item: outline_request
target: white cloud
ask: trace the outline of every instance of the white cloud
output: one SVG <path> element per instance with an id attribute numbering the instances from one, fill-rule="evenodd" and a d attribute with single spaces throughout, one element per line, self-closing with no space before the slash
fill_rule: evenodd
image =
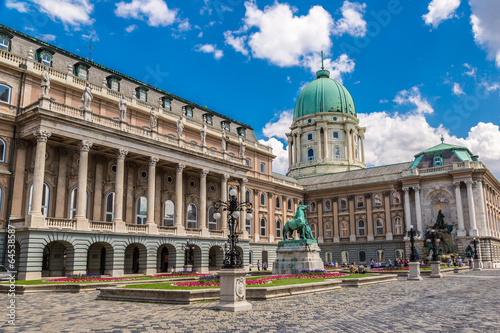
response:
<path id="1" fill-rule="evenodd" d="M 465 94 L 463 90 L 459 84 L 458 83 L 454 83 L 453 86 L 452 90 L 454 94 L 458 96 L 464 94 Z"/>
<path id="2" fill-rule="evenodd" d="M 337 59 L 333 61 L 329 58 L 324 59 L 323 63 L 325 68 L 330 71 L 330 78 L 334 79 L 343 84 L 342 76 L 346 73 L 351 73 L 354 71 L 355 63 L 347 54 L 341 54 Z M 320 68 L 321 60 L 321 55 L 318 53 L 314 53 L 310 55 L 305 57 L 303 61 L 303 66 L 310 69 L 312 73 L 316 73 Z"/>
<path id="3" fill-rule="evenodd" d="M 460 4 L 460 0 L 433 0 L 429 3 L 428 8 L 429 12 L 422 17 L 427 25 L 431 25 L 435 28 L 437 28 L 439 24 L 443 21 L 451 18 L 455 16 L 455 12 Z"/>
<path id="4" fill-rule="evenodd" d="M 500 84 L 497 82 L 491 82 L 486 81 L 482 82 L 482 84 L 485 88 L 488 93 L 492 91 L 500 90 Z"/>
<path id="5" fill-rule="evenodd" d="M 185 19 L 181 21 L 178 26 L 179 31 L 189 31 L 191 28 L 191 26 L 188 19 Z"/>
<path id="6" fill-rule="evenodd" d="M 74 27 L 78 27 L 81 25 L 90 25 L 95 21 L 89 16 L 93 12 L 94 6 L 87 0 L 30 0 L 36 5 L 38 10 L 48 15 L 53 21 L 59 20 L 66 25 L 70 25 Z"/>
<path id="7" fill-rule="evenodd" d="M 138 26 L 134 24 L 132 25 L 131 25 L 125 28 L 125 30 L 129 33 L 130 33 L 137 29 L 138 27 Z"/>
<path id="8" fill-rule="evenodd" d="M 147 20 L 147 25 L 155 27 L 172 25 L 175 21 L 177 12 L 177 9 L 169 9 L 165 1 L 161 0 L 133 0 L 128 3 L 122 1 L 116 4 L 115 14 L 119 17 L 126 18 L 132 18 L 142 20 Z"/>
<path id="9" fill-rule="evenodd" d="M 20 2 L 13 0 L 6 0 L 5 5 L 6 7 L 10 9 L 14 9 L 21 13 L 25 13 L 29 11 L 29 7 L 28 3 L 24 2 Z"/>
<path id="10" fill-rule="evenodd" d="M 287 140 L 285 133 L 291 132 L 289 128 L 291 126 L 293 119 L 293 110 L 286 110 L 279 113 L 274 116 L 279 116 L 277 121 L 273 122 L 271 121 L 267 123 L 264 127 L 262 131 L 263 135 L 269 138 L 274 137 Z"/>
<path id="11" fill-rule="evenodd" d="M 203 37 L 203 32 L 201 32 L 203 31 L 199 32 L 198 36 L 196 37 L 201 38 Z"/>
<path id="12" fill-rule="evenodd" d="M 381 104 L 388 103 L 388 100 L 386 99 L 382 99 L 378 102 Z"/>
<path id="13" fill-rule="evenodd" d="M 228 45 L 232 46 L 235 50 L 236 51 L 241 53 L 244 55 L 248 55 L 249 53 L 245 45 L 245 42 L 247 38 L 247 36 L 243 36 L 235 37 L 231 31 L 225 31 L 224 33 L 225 43 Z"/>
<path id="14" fill-rule="evenodd" d="M 488 59 L 494 59 L 497 67 L 500 67 L 500 34 L 498 33 L 500 30 L 500 21 L 499 17 L 500 9 L 500 1 L 496 0 L 470 0 L 469 2 L 471 6 L 472 12 L 470 19 L 472 25 L 472 29 L 476 43 L 488 51 Z"/>
<path id="15" fill-rule="evenodd" d="M 409 90 L 405 90 L 399 91 L 393 101 L 399 105 L 406 104 L 414 104 L 417 108 L 413 111 L 419 114 L 426 114 L 424 113 L 432 114 L 434 111 L 432 107 L 429 103 L 426 98 L 423 98 L 419 89 L 416 85 Z"/>
<path id="16" fill-rule="evenodd" d="M 367 27 L 367 22 L 363 19 L 363 15 L 365 12 L 366 4 L 352 3 L 348 1 L 344 1 L 341 11 L 343 18 L 337 21 L 333 30 L 334 35 L 342 35 L 345 33 L 355 37 L 363 37 L 366 35 Z"/>
<path id="17" fill-rule="evenodd" d="M 40 34 L 42 35 L 38 35 L 37 37 L 42 40 L 46 42 L 53 42 L 56 38 L 56 36 L 52 34 Z"/>
<path id="18" fill-rule="evenodd" d="M 464 74 L 471 77 L 475 77 L 476 76 L 477 68 L 470 65 L 471 64 L 465 63 L 462 65 L 468 69 L 468 71 L 464 72 Z"/>
<path id="19" fill-rule="evenodd" d="M 288 151 L 287 153 L 288 146 L 285 148 L 283 143 L 279 140 L 273 137 L 266 140 L 262 139 L 258 142 L 270 147 L 273 149 L 273 154 L 277 156 L 273 161 L 273 172 L 281 174 L 286 174 L 288 170 Z"/>
<path id="20" fill-rule="evenodd" d="M 223 55 L 223 51 L 216 48 L 218 47 L 214 44 L 205 44 L 201 45 L 201 44 L 196 46 L 196 51 L 206 53 L 211 53 L 213 54 L 215 59 L 219 60 Z"/>

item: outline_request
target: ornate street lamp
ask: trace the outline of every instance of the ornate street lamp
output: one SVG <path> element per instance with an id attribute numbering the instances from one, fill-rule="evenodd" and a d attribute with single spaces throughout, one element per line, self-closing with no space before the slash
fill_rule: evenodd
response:
<path id="1" fill-rule="evenodd" d="M 185 254 L 185 258 L 184 265 L 187 266 L 193 266 L 194 252 L 195 245 L 194 247 L 194 245 L 190 243 L 189 238 L 186 243 L 187 244 L 182 244 L 182 248 Z"/>
<path id="2" fill-rule="evenodd" d="M 246 220 L 252 220 L 252 204 L 249 202 L 243 202 L 239 203 L 236 197 L 237 192 L 233 187 L 229 192 L 230 199 L 226 202 L 218 201 L 213 204 L 216 210 L 213 216 L 217 220 L 219 220 L 221 216 L 220 209 L 223 213 L 226 211 L 228 215 L 228 225 L 229 231 L 228 240 L 224 247 L 225 255 L 222 268 L 243 268 L 243 261 L 239 252 L 236 248 L 236 244 L 239 242 L 237 233 L 236 232 L 241 211 L 246 211 Z"/>
<path id="3" fill-rule="evenodd" d="M 437 233 L 434 231 L 436 230 L 430 230 L 429 234 L 429 238 L 427 240 L 428 244 L 430 242 L 432 246 L 433 252 L 432 257 L 432 261 L 438 261 L 438 253 L 437 244 L 439 244 L 440 240 L 437 236 Z"/>
<path id="4" fill-rule="evenodd" d="M 478 253 L 477 250 L 477 246 L 479 243 L 479 241 L 475 238 L 472 239 L 474 240 L 469 243 L 474 246 L 474 259 L 479 259 Z"/>
<path id="5" fill-rule="evenodd" d="M 419 236 L 419 231 L 417 231 L 414 229 L 412 224 L 410 227 L 410 229 L 407 233 L 407 237 L 409 237 L 411 247 L 410 252 L 411 250 L 410 257 L 410 262 L 415 262 L 417 261 L 416 252 L 415 245 L 414 247 L 415 238 Z"/>

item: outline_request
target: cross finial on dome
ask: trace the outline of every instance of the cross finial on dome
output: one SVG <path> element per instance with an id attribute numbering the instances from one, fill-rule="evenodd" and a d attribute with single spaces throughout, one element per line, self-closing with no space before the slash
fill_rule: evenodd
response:
<path id="1" fill-rule="evenodd" d="M 442 133 L 441 138 L 441 142 L 444 143 L 444 137 Z"/>
<path id="2" fill-rule="evenodd" d="M 323 50 L 321 52 L 322 64 L 321 68 L 323 71 L 324 67 Z"/>

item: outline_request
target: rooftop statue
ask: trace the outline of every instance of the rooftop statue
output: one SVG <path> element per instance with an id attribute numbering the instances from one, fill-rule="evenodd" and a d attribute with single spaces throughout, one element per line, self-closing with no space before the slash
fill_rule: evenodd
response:
<path id="1" fill-rule="evenodd" d="M 309 239 L 314 240 L 311 229 L 305 217 L 304 210 L 309 209 L 309 205 L 299 205 L 294 216 L 294 219 L 286 222 L 283 232 L 285 240 L 289 240 L 288 237 L 292 234 L 294 230 L 297 230 L 300 236 L 300 239 Z"/>

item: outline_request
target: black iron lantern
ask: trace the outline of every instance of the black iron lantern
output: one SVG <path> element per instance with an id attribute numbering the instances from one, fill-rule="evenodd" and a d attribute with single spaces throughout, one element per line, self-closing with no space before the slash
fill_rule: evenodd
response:
<path id="1" fill-rule="evenodd" d="M 419 236 L 420 232 L 414 229 L 413 228 L 413 224 L 408 231 L 407 234 L 408 239 L 409 237 L 411 247 L 410 250 L 411 251 L 410 256 L 410 262 L 415 262 L 417 261 L 416 250 L 414 245 L 415 241 L 415 238 Z"/>
<path id="2" fill-rule="evenodd" d="M 474 247 L 474 259 L 479 259 L 477 248 L 477 246 L 479 243 L 479 241 L 475 238 L 472 239 L 474 240 L 470 242 Z"/>

